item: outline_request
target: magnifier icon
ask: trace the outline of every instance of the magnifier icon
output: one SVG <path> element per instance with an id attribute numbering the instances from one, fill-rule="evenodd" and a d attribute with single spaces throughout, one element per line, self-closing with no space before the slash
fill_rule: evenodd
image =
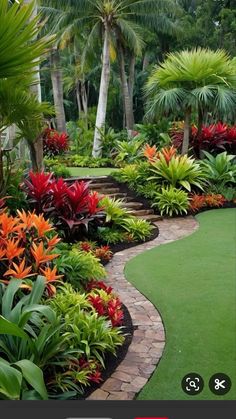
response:
<path id="1" fill-rule="evenodd" d="M 196 389 L 197 388 L 196 383 L 195 381 L 190 381 L 188 385 L 190 385 L 188 386 Z"/>

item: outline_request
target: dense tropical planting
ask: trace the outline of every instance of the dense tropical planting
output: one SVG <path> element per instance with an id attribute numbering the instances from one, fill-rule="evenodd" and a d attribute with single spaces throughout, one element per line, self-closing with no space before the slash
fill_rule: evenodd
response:
<path id="1" fill-rule="evenodd" d="M 0 0 L 0 314 L 0 400 L 35 400 L 84 398 L 94 388 L 102 383 L 107 369 L 121 351 L 125 350 L 129 337 L 125 332 L 127 311 L 121 299 L 106 282 L 106 265 L 113 259 L 113 253 L 145 242 L 157 236 L 158 229 L 152 218 L 183 216 L 212 208 L 236 206 L 236 77 L 235 46 L 231 39 L 235 29 L 231 22 L 236 12 L 231 1 L 133 0 L 66 1 L 62 0 L 16 1 Z M 89 176 L 88 168 L 109 170 L 109 178 Z M 81 167 L 84 177 L 77 176 Z"/>

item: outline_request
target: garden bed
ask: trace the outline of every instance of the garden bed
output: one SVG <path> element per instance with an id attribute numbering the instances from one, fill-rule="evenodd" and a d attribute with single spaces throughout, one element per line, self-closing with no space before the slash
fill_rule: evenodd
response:
<path id="1" fill-rule="evenodd" d="M 101 375 L 102 381 L 100 384 L 93 383 L 84 393 L 79 399 L 84 400 L 90 396 L 94 391 L 101 387 L 104 383 L 115 371 L 119 365 L 125 358 L 129 347 L 132 342 L 133 337 L 134 329 L 131 316 L 126 306 L 122 304 L 122 309 L 124 314 L 123 327 L 123 332 L 125 340 L 122 346 L 118 348 L 116 355 L 108 354 L 105 358 L 104 362 L 106 366 Z"/>

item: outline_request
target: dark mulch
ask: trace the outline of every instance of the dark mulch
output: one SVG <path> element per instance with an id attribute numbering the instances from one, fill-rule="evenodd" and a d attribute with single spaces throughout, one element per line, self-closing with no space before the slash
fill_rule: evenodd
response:
<path id="1" fill-rule="evenodd" d="M 129 347 L 132 341 L 133 337 L 134 328 L 130 314 L 128 310 L 124 304 L 122 308 L 124 312 L 123 331 L 125 338 L 124 344 L 120 347 L 119 347 L 117 351 L 116 356 L 109 354 L 105 357 L 105 363 L 106 369 L 102 373 L 102 379 L 103 381 L 99 384 L 93 383 L 90 387 L 86 389 L 84 394 L 78 398 L 83 400 L 90 396 L 94 391 L 101 387 L 104 383 L 114 372 L 120 363 L 122 362 L 126 355 Z"/>
<path id="2" fill-rule="evenodd" d="M 157 226 L 155 226 L 155 227 L 152 231 L 152 232 L 151 236 L 144 241 L 128 242 L 123 242 L 112 245 L 110 245 L 111 250 L 114 254 L 115 253 L 128 249 L 153 240 L 158 237 L 159 233 L 159 230 Z"/>

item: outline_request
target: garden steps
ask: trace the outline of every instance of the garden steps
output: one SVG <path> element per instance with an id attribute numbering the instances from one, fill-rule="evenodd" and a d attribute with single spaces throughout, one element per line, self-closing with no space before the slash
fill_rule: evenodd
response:
<path id="1" fill-rule="evenodd" d="M 163 220 L 163 217 L 161 215 L 155 214 L 150 214 L 146 215 L 143 215 L 139 216 L 141 215 L 135 216 L 139 219 L 142 219 L 150 222 L 154 222 L 158 221 Z"/>
<path id="2" fill-rule="evenodd" d="M 124 201 L 121 204 L 122 208 L 126 209 L 129 213 L 139 219 L 143 219 L 150 222 L 155 222 L 163 219 L 161 216 L 155 214 L 153 209 L 146 207 L 143 202 L 138 201 L 138 199 L 134 197 L 132 193 L 126 190 L 126 191 L 115 181 L 109 176 L 102 176 L 94 177 L 88 176 L 90 177 L 74 177 L 65 179 L 66 182 L 71 183 L 77 181 L 81 181 L 90 182 L 89 188 L 93 191 L 97 191 L 99 194 L 108 196 L 109 198 L 116 199 L 120 199 Z"/>
<path id="3" fill-rule="evenodd" d="M 137 210 L 133 210 L 133 212 L 131 209 L 130 213 L 131 215 L 140 216 L 148 215 L 152 215 L 154 214 L 154 210 L 152 209 L 141 209 Z"/>
<path id="4" fill-rule="evenodd" d="M 132 202 L 124 202 L 120 205 L 124 208 L 131 209 L 138 209 L 143 207 L 143 204 L 140 202 L 136 202 L 130 201 Z"/>

